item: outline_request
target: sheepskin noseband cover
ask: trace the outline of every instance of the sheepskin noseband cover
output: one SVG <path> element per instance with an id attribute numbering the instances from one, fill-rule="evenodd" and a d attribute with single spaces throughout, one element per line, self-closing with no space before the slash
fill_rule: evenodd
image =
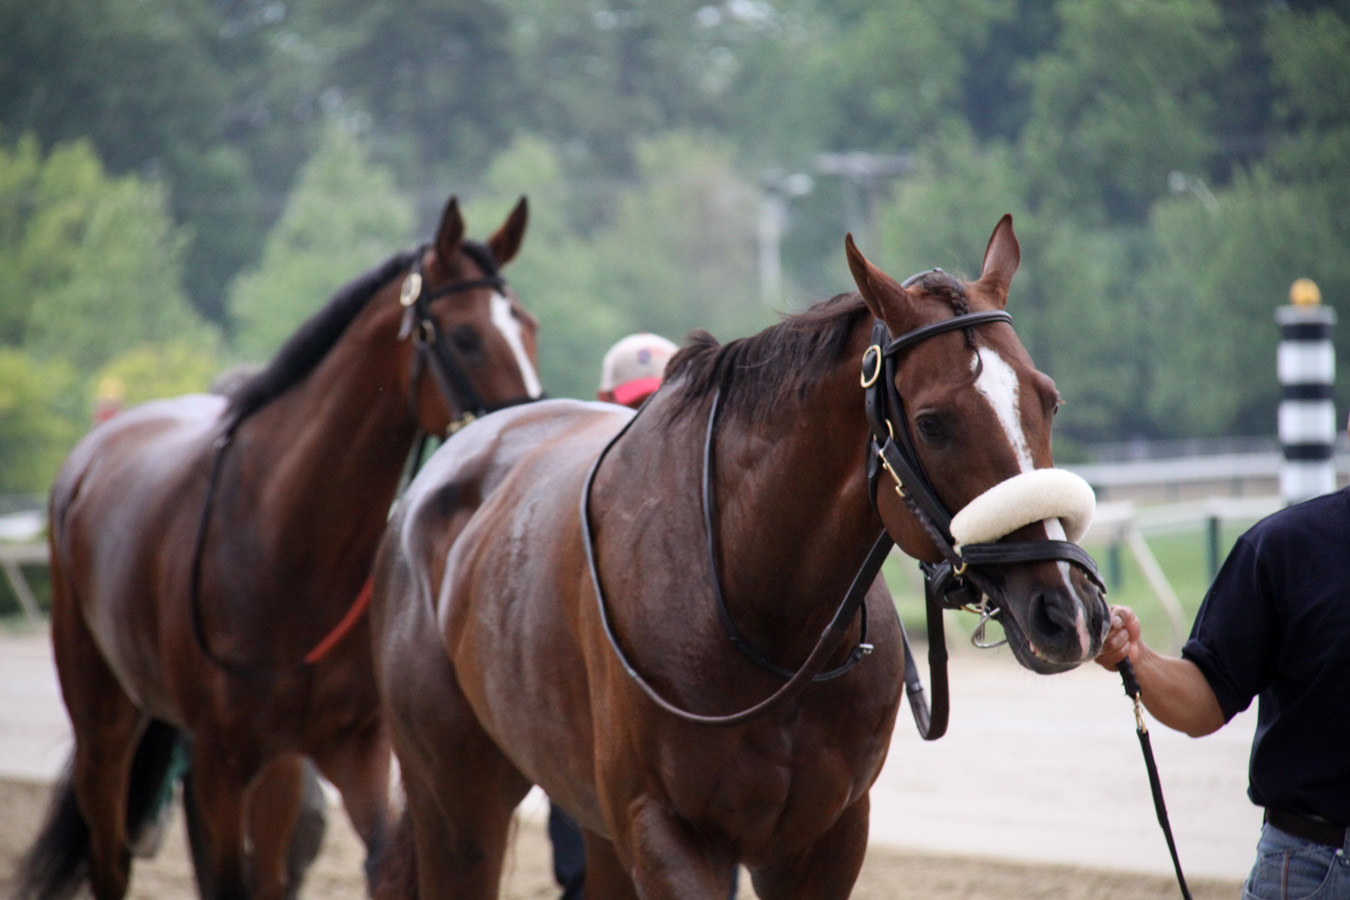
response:
<path id="1" fill-rule="evenodd" d="M 1089 484 L 1079 476 L 1066 470 L 1047 468 L 1024 472 L 993 486 L 974 499 L 954 516 L 949 526 L 956 546 L 994 541 L 1026 525 L 1056 517 L 1061 521 L 1068 541 L 1075 542 L 1087 531 L 1095 509 L 1095 495 Z"/>

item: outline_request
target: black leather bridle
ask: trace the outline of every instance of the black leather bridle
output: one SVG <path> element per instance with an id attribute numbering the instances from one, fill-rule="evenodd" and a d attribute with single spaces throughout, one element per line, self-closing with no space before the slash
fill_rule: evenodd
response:
<path id="1" fill-rule="evenodd" d="M 431 317 L 431 303 L 444 297 L 481 288 L 492 288 L 504 294 L 507 282 L 500 274 L 495 258 L 487 247 L 465 241 L 460 249 L 476 262 L 485 274 L 481 277 L 452 282 L 430 290 L 423 266 L 426 246 L 417 252 L 412 270 L 406 277 L 401 288 L 400 301 L 405 310 L 399 333 L 400 339 L 412 339 L 415 350 L 412 359 L 409 402 L 416 415 L 418 389 L 423 372 L 429 370 L 451 417 L 446 435 L 453 434 L 476 419 L 496 410 L 538 399 L 526 396 L 489 404 L 484 401 L 467 374 L 452 343 Z"/>
<path id="2" fill-rule="evenodd" d="M 918 730 L 925 740 L 935 740 L 945 733 L 949 708 L 946 669 L 947 658 L 942 616 L 943 609 L 969 609 L 979 611 L 987 618 L 997 611 L 989 609 L 987 599 L 995 596 L 982 576 L 981 568 L 1048 560 L 1066 561 L 1080 567 L 1102 591 L 1104 585 L 1093 558 L 1076 543 L 1050 539 L 965 544 L 958 548 L 950 532 L 952 516 L 927 477 L 909 428 L 903 400 L 896 385 L 898 355 L 912 346 L 947 332 L 1001 322 L 1011 324 L 1011 315 L 1001 310 L 961 314 L 890 338 L 885 324 L 878 319 L 873 326 L 872 343 L 863 355 L 861 383 L 865 393 L 865 408 L 871 436 L 868 457 L 868 479 L 874 508 L 883 473 L 890 475 L 896 492 L 944 557 L 937 563 L 920 562 L 925 584 L 930 669 L 933 694 L 930 710 L 906 634 L 904 636 L 907 692 Z M 884 530 L 877 543 L 891 544 L 890 536 Z M 907 287 L 928 273 L 921 273 L 905 281 Z"/>

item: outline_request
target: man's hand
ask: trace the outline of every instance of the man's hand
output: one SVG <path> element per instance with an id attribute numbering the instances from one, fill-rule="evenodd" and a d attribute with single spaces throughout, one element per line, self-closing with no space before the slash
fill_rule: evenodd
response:
<path id="1" fill-rule="evenodd" d="M 1112 606 L 1110 610 L 1111 616 L 1111 627 L 1096 658 L 1097 663 L 1110 671 L 1116 671 L 1120 662 L 1128 656 L 1132 662 L 1138 657 L 1141 634 L 1139 619 L 1132 609 L 1126 606 Z"/>

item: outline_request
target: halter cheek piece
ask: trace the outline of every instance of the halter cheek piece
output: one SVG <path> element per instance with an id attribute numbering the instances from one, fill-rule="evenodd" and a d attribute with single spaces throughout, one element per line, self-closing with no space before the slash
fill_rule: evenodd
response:
<path id="1" fill-rule="evenodd" d="M 492 288 L 502 293 L 507 286 L 489 249 L 466 241 L 460 249 L 472 258 L 486 274 L 479 278 L 450 283 L 429 291 L 423 265 L 426 247 L 419 249 L 414 266 L 401 285 L 400 302 L 405 309 L 399 332 L 399 339 L 412 339 L 415 349 L 412 359 L 409 402 L 416 416 L 418 386 L 424 369 L 430 371 L 450 415 L 447 435 L 453 434 L 476 419 L 493 411 L 526 402 L 534 398 L 523 397 L 488 405 L 475 389 L 446 334 L 438 328 L 429 310 L 433 302 L 446 296 L 481 288 Z"/>

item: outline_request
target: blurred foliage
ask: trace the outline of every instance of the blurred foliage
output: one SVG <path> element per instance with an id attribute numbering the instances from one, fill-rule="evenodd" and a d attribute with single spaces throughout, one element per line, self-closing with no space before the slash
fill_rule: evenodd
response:
<path id="1" fill-rule="evenodd" d="M 88 413 L 78 402 L 78 376 L 73 366 L 65 360 L 39 359 L 13 347 L 0 347 L 0 434 L 5 438 L 0 455 L 0 493 L 30 493 L 51 483 L 67 451 L 84 431 Z"/>
<path id="2" fill-rule="evenodd" d="M 972 275 L 997 217 L 1012 211 L 1024 255 L 1008 305 L 1028 349 L 1065 395 L 1056 444 L 1075 454 L 1093 442 L 1275 431 L 1274 313 L 1295 277 L 1313 277 L 1329 304 L 1350 295 L 1350 4 L 1337 0 L 921 0 L 900 4 L 838 0 L 392 0 L 376 6 L 344 0 L 294 4 L 264 0 L 0 0 L 0 349 L 71 373 L 45 411 L 66 416 L 67 431 L 10 417 L 0 432 L 0 468 L 19 490 L 43 490 L 42 442 L 67 443 L 86 425 L 93 384 L 114 370 L 132 397 L 199 388 L 206 363 L 265 356 L 341 284 L 432 230 L 448 193 L 464 200 L 471 235 L 485 237 L 522 194 L 532 207 L 524 250 L 506 272 L 524 305 L 539 317 L 541 370 L 551 394 L 590 397 L 604 347 L 626 332 L 650 328 L 678 340 L 696 326 L 729 340 L 773 321 L 759 282 L 766 193 L 794 183 L 781 222 L 782 308 L 796 309 L 851 286 L 840 245 L 850 230 L 870 258 L 899 277 L 936 265 Z"/>
<path id="3" fill-rule="evenodd" d="M 270 233 L 258 267 L 237 277 L 228 300 L 234 352 L 249 362 L 265 362 L 294 330 L 323 305 L 340 286 L 410 242 L 414 208 L 395 189 L 389 172 L 371 163 L 361 142 L 335 123 L 299 176 L 282 217 Z"/>

